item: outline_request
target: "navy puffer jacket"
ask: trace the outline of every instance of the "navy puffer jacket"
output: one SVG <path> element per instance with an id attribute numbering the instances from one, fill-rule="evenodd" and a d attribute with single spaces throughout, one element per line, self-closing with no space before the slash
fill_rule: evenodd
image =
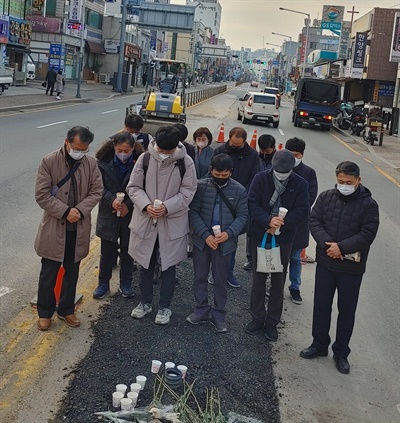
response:
<path id="1" fill-rule="evenodd" d="M 354 193 L 348 196 L 341 195 L 336 188 L 321 193 L 312 210 L 309 223 L 311 233 L 317 243 L 316 253 L 316 261 L 331 271 L 354 274 L 364 274 L 370 246 L 374 240 L 379 226 L 379 209 L 376 201 L 372 199 L 370 191 L 365 187 L 361 185 Z M 343 256 L 344 255 L 357 252 L 361 252 L 361 261 L 357 263 L 346 259 L 342 260 L 329 258 L 326 253 L 327 246 L 324 242 L 337 242 Z"/>
<path id="2" fill-rule="evenodd" d="M 247 224 L 248 215 L 247 196 L 247 192 L 243 186 L 231 178 L 230 178 L 226 186 L 221 189 L 232 205 L 236 216 L 234 217 L 222 199 L 220 199 L 220 220 L 221 232 L 226 232 L 229 236 L 228 240 L 220 245 L 222 253 L 224 256 L 235 251 L 237 247 L 238 236 Z M 196 193 L 192 202 L 190 205 L 189 220 L 193 234 L 193 244 L 202 251 L 205 245 L 205 241 L 208 236 L 213 235 L 212 224 L 213 211 L 217 196 L 217 188 L 212 178 L 198 180 L 198 185 Z"/>

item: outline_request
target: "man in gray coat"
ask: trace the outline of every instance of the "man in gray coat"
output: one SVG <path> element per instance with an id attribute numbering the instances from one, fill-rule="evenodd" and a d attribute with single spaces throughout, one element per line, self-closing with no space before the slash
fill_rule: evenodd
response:
<path id="1" fill-rule="evenodd" d="M 194 312 L 185 319 L 192 324 L 209 321 L 214 325 L 217 331 L 223 333 L 228 331 L 225 322 L 225 307 L 227 299 L 227 282 L 232 253 L 236 250 L 239 235 L 246 225 L 248 216 L 247 197 L 246 189 L 239 183 L 232 179 L 233 160 L 229 155 L 221 154 L 213 157 L 211 164 L 211 178 L 198 181 L 199 186 L 190 208 L 189 219 L 193 232 L 194 293 L 196 305 Z M 208 303 L 208 283 L 207 279 L 211 263 L 214 282 L 214 305 L 212 308 Z M 211 319 L 208 318 L 211 310 Z"/>
<path id="2" fill-rule="evenodd" d="M 187 236 L 189 232 L 188 211 L 197 187 L 196 173 L 193 161 L 187 154 L 184 145 L 179 142 L 181 135 L 177 128 L 166 126 L 159 129 L 156 134 L 155 141 L 151 141 L 147 152 L 139 157 L 133 170 L 126 190 L 134 205 L 134 209 L 130 226 L 131 231 L 128 253 L 141 265 L 140 276 L 141 301 L 132 312 L 131 317 L 140 319 L 152 311 L 153 289 L 153 276 L 159 250 L 161 260 L 162 280 L 160 291 L 159 309 L 154 323 L 163 325 L 169 323 L 171 314 L 170 304 L 173 297 L 176 277 L 176 266 L 187 257 Z"/>

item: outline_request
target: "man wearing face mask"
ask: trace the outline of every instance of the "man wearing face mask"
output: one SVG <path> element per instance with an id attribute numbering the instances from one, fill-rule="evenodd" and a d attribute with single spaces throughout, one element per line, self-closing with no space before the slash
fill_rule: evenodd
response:
<path id="1" fill-rule="evenodd" d="M 302 304 L 302 298 L 300 294 L 301 276 L 302 265 L 301 260 L 301 253 L 309 244 L 309 228 L 308 219 L 298 225 L 292 247 L 290 256 L 289 273 L 289 277 L 290 283 L 289 290 L 293 304 Z M 303 163 L 302 159 L 303 159 L 306 143 L 302 140 L 298 138 L 291 138 L 286 142 L 285 147 L 287 150 L 292 152 L 295 158 L 295 166 L 293 171 L 308 182 L 309 203 L 310 207 L 314 204 L 318 190 L 318 184 L 315 170 Z"/>
<path id="2" fill-rule="evenodd" d="M 142 132 L 142 129 L 144 124 L 144 120 L 140 115 L 136 114 L 128 114 L 125 119 L 124 124 L 124 131 L 129 132 L 133 136 L 135 141 L 142 144 L 144 150 L 147 150 L 150 142 L 153 141 L 153 137 L 150 134 Z"/>
<path id="3" fill-rule="evenodd" d="M 259 155 L 261 163 L 260 166 L 260 170 L 269 170 L 272 166 L 272 159 L 276 151 L 275 144 L 276 143 L 275 139 L 272 135 L 264 134 L 259 137 L 258 141 L 259 151 Z"/>
<path id="4" fill-rule="evenodd" d="M 220 333 L 228 332 L 225 322 L 225 306 L 227 299 L 227 282 L 232 253 L 236 250 L 239 234 L 246 225 L 248 215 L 246 190 L 242 185 L 231 179 L 233 162 L 229 155 L 221 154 L 213 157 L 211 164 L 211 178 L 199 180 L 197 192 L 190 206 L 189 218 L 193 233 L 194 296 L 196 304 L 194 312 L 185 319 L 192 324 L 210 321 Z M 208 304 L 208 285 L 207 278 L 211 264 L 214 283 L 214 306 Z M 215 228 L 216 224 L 220 228 Z"/>
<path id="5" fill-rule="evenodd" d="M 260 170 L 260 161 L 257 151 L 250 147 L 246 141 L 247 137 L 247 133 L 242 127 L 233 127 L 229 133 L 229 138 L 227 142 L 214 150 L 214 156 L 221 154 L 227 154 L 232 158 L 233 164 L 232 179 L 245 186 L 247 193 L 249 189 L 254 177 Z M 228 283 L 231 287 L 240 288 L 240 283 L 234 273 L 236 251 L 232 255 L 231 265 L 228 277 Z"/>
<path id="6" fill-rule="evenodd" d="M 307 218 L 309 210 L 309 204 L 307 186 L 307 182 L 293 171 L 295 159 L 292 153 L 286 150 L 278 150 L 272 160 L 272 170 L 258 173 L 255 177 L 249 191 L 248 197 L 250 218 L 252 219 L 252 235 L 253 277 L 250 304 L 250 312 L 252 319 L 245 327 L 245 332 L 254 335 L 265 327 L 265 336 L 270 342 L 278 339 L 277 325 L 280 321 L 283 307 L 283 295 L 284 285 L 291 248 L 297 226 Z M 257 272 L 257 248 L 260 244 L 265 232 L 273 236 L 278 228 L 280 228 L 280 234 L 276 236 L 280 248 L 281 260 L 283 267 L 283 273 L 271 273 L 271 287 L 266 310 L 265 302 L 266 282 L 268 274 Z M 278 216 L 279 207 L 285 207 L 288 211 L 284 219 Z"/>
<path id="7" fill-rule="evenodd" d="M 316 251 L 316 260 L 317 264 L 315 278 L 314 303 L 312 332 L 313 340 L 311 346 L 301 351 L 300 356 L 306 359 L 311 359 L 321 356 L 327 356 L 331 340 L 329 334 L 332 304 L 336 289 L 338 297 L 338 318 L 336 328 L 336 339 L 332 346 L 334 361 L 339 372 L 347 375 L 350 371 L 350 366 L 347 358 L 350 353 L 349 344 L 353 330 L 358 299 L 361 282 L 366 269 L 366 263 L 370 247 L 376 236 L 379 224 L 379 209 L 369 190 L 361 184 L 360 169 L 354 162 L 345 161 L 339 164 L 336 169 L 336 187 L 320 194 L 312 210 L 310 218 L 310 231 L 317 244 Z"/>
<path id="8" fill-rule="evenodd" d="M 42 259 L 42 264 L 39 280 L 37 308 L 39 319 L 37 323 L 38 330 L 47 331 L 51 325 L 51 319 L 56 307 L 56 300 L 54 292 L 57 275 L 62 264 L 65 270 L 60 298 L 57 311 L 57 316 L 71 327 L 78 327 L 80 323 L 74 312 L 74 305 L 80 262 L 89 252 L 91 225 L 91 211 L 101 199 L 103 189 L 102 178 L 95 159 L 87 155 L 89 147 L 95 136 L 87 128 L 76 126 L 69 130 L 62 148 L 45 156 L 42 160 L 37 175 L 35 191 L 36 202 L 44 211 L 35 242 L 35 251 Z"/>

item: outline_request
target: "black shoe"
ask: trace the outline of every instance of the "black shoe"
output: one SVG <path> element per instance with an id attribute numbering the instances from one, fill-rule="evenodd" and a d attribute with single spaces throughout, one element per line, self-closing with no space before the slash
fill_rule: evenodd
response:
<path id="1" fill-rule="evenodd" d="M 266 339 L 270 341 L 277 341 L 278 337 L 278 332 L 276 326 L 277 325 L 268 324 L 266 326 L 265 335 Z"/>
<path id="2" fill-rule="evenodd" d="M 250 261 L 248 261 L 244 264 L 243 269 L 248 271 L 252 270 L 252 262 Z"/>
<path id="3" fill-rule="evenodd" d="M 253 320 L 246 325 L 244 331 L 245 329 L 245 332 L 251 335 L 254 335 L 264 327 L 264 326 L 263 322 L 258 321 L 253 319 Z"/>
<path id="4" fill-rule="evenodd" d="M 228 332 L 227 326 L 226 326 L 225 322 L 217 320 L 215 320 L 212 316 L 209 321 L 215 327 L 216 331 L 220 333 L 224 333 Z"/>
<path id="5" fill-rule="evenodd" d="M 350 365 L 347 359 L 345 358 L 339 357 L 335 355 L 333 355 L 333 358 L 336 364 L 336 367 L 339 372 L 343 374 L 349 374 L 350 370 Z"/>
<path id="6" fill-rule="evenodd" d="M 291 297 L 293 303 L 296 304 L 300 305 L 302 302 L 302 298 L 298 289 L 289 289 Z"/>
<path id="7" fill-rule="evenodd" d="M 312 346 L 309 347 L 305 349 L 300 352 L 300 356 L 305 359 L 313 359 L 319 357 L 325 357 L 328 355 L 328 351 L 326 350 L 322 351 Z"/>

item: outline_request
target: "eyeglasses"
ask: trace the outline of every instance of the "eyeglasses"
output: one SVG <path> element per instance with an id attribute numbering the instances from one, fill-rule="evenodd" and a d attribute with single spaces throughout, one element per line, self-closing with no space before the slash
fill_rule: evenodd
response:
<path id="1" fill-rule="evenodd" d="M 70 149 L 73 151 L 83 153 L 87 153 L 89 152 L 89 148 L 85 149 L 87 150 L 82 150 L 75 148 L 71 143 L 70 145 Z"/>

